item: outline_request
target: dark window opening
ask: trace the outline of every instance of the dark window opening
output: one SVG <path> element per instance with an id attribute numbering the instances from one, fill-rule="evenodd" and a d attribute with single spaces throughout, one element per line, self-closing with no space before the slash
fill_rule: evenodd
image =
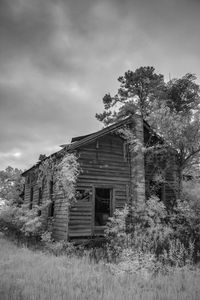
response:
<path id="1" fill-rule="evenodd" d="M 50 203 L 49 208 L 49 217 L 53 217 L 54 215 L 55 206 L 55 202 L 53 196 L 53 181 L 50 181 L 49 186 Z"/>
<path id="2" fill-rule="evenodd" d="M 152 196 L 153 195 L 157 197 L 162 201 L 164 201 L 164 184 L 163 182 L 159 182 L 151 181 L 149 185 L 149 196 Z"/>
<path id="3" fill-rule="evenodd" d="M 31 187 L 30 192 L 30 200 L 29 209 L 31 210 L 33 206 L 33 187 Z"/>
<path id="4" fill-rule="evenodd" d="M 109 217 L 111 216 L 111 189 L 105 188 L 96 188 L 95 191 L 95 226 L 105 226 L 107 222 Z"/>
<path id="5" fill-rule="evenodd" d="M 38 201 L 38 205 L 39 207 L 42 203 L 42 188 L 39 188 Z M 41 210 L 39 208 L 38 210 L 38 216 L 42 215 L 41 214 Z"/>
<path id="6" fill-rule="evenodd" d="M 97 139 L 96 144 L 96 159 L 98 162 L 99 156 L 99 142 Z"/>
<path id="7" fill-rule="evenodd" d="M 90 192 L 89 190 L 79 189 L 76 191 L 76 199 L 79 201 L 88 201 L 89 203 L 90 199 Z"/>
<path id="8" fill-rule="evenodd" d="M 128 149 L 129 151 L 127 142 L 124 142 L 123 145 L 123 151 L 124 161 L 127 162 L 128 160 Z"/>

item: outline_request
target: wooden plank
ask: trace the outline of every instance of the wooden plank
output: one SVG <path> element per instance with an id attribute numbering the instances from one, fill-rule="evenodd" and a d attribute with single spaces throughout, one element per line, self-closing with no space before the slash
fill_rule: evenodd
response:
<path id="1" fill-rule="evenodd" d="M 87 237 L 91 236 L 91 231 L 86 231 L 88 232 L 79 232 L 77 233 L 73 232 L 69 232 L 69 237 Z"/>
<path id="2" fill-rule="evenodd" d="M 94 176 L 88 175 L 81 175 L 83 174 L 79 175 L 79 180 L 83 180 L 88 181 L 92 183 L 95 183 L 97 181 L 106 182 L 104 183 L 108 182 L 108 180 L 111 182 L 125 182 L 125 183 L 127 182 L 127 178 L 125 177 L 119 177 L 121 176 L 114 178 L 116 177 L 104 176 L 95 176 L 95 179 Z"/>
<path id="3" fill-rule="evenodd" d="M 69 217 L 71 218 L 71 216 L 77 217 L 78 218 L 80 216 L 85 216 L 88 217 L 86 216 L 91 217 L 92 215 L 92 213 L 91 212 L 85 213 L 86 212 L 82 213 L 84 212 L 78 212 L 76 213 L 70 213 Z"/>

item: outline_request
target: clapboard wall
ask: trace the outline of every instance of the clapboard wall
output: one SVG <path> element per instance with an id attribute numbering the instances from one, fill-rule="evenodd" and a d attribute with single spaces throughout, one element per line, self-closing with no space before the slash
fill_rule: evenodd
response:
<path id="1" fill-rule="evenodd" d="M 165 183 L 162 190 L 164 203 L 171 205 L 175 201 L 177 186 L 177 171 L 175 158 L 176 154 L 169 149 L 164 153 L 160 154 L 153 152 L 144 154 L 142 148 L 137 148 L 137 152 L 130 152 L 128 146 L 123 138 L 115 131 L 93 139 L 91 141 L 79 146 L 72 151 L 77 155 L 81 170 L 80 174 L 77 179 L 76 186 L 76 191 L 85 191 L 89 196 L 78 200 L 69 207 L 66 200 L 62 194 L 50 191 L 49 181 L 46 183 L 43 189 L 41 203 L 51 200 L 54 204 L 53 238 L 63 240 L 86 237 L 90 237 L 103 233 L 98 231 L 94 223 L 95 205 L 95 188 L 109 188 L 112 192 L 112 214 L 115 209 L 120 209 L 124 207 L 125 203 L 134 204 L 134 202 L 143 201 L 149 197 L 149 187 L 154 179 L 155 174 L 160 170 L 164 170 Z M 149 128 L 140 117 L 136 117 L 130 126 L 137 140 L 141 141 L 141 145 L 152 146 L 161 142 L 160 139 L 150 132 Z M 38 165 L 25 172 L 24 176 L 26 177 L 24 198 L 26 203 L 30 204 L 32 189 L 32 206 L 37 205 L 39 200 L 39 189 L 36 176 Z M 44 225 L 48 229 L 49 212 L 47 208 L 42 214 Z"/>
<path id="2" fill-rule="evenodd" d="M 89 191 L 90 197 L 84 201 L 78 201 L 70 208 L 69 221 L 69 237 L 90 236 L 95 234 L 94 225 L 94 216 L 95 188 L 102 187 L 106 188 L 111 188 L 113 192 L 112 197 L 113 210 L 123 208 L 124 204 L 128 201 L 129 193 L 130 171 L 130 164 L 127 146 L 124 141 L 119 135 L 113 134 L 107 134 L 107 135 L 93 142 L 78 149 L 77 154 L 79 158 L 78 160 L 82 169 L 77 181 L 77 190 L 84 190 Z"/>

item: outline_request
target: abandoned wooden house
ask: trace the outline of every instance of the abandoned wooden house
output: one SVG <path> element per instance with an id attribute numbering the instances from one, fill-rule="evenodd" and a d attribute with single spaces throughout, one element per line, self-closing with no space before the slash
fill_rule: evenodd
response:
<path id="1" fill-rule="evenodd" d="M 168 206 L 175 200 L 177 184 L 176 155 L 168 150 L 166 151 L 167 155 L 158 153 L 141 151 L 141 147 L 136 151 L 131 151 L 126 140 L 119 133 L 119 129 L 124 127 L 129 128 L 137 140 L 147 147 L 163 142 L 153 132 L 148 124 L 139 115 L 134 115 L 94 133 L 87 135 L 73 138 L 71 144 L 61 146 L 65 151 L 71 153 L 76 152 L 81 169 L 82 170 L 77 179 L 76 188 L 80 196 L 77 200 L 69 209 L 69 216 L 68 213 L 68 207 L 64 205 L 64 200 L 60 205 L 60 196 L 55 194 L 53 190 L 53 181 L 49 182 L 45 188 L 41 197 L 41 188 L 37 185 L 37 181 L 34 177 L 34 170 L 37 169 L 40 162 L 35 165 L 23 173 L 25 180 L 25 186 L 24 201 L 30 205 L 30 210 L 35 204 L 39 204 L 46 199 L 50 199 L 51 205 L 47 216 L 54 217 L 53 230 L 53 235 L 55 239 L 68 239 L 88 237 L 92 237 L 102 235 L 108 218 L 113 215 L 114 210 L 123 208 L 126 203 L 131 203 L 139 201 L 143 201 L 150 196 L 150 188 L 154 188 L 155 194 Z M 162 176 L 162 180 L 157 179 Z"/>

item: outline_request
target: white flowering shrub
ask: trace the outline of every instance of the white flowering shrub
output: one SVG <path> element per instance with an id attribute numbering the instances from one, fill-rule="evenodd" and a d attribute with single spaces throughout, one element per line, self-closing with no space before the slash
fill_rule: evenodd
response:
<path id="1" fill-rule="evenodd" d="M 55 181 L 56 191 L 58 192 L 62 192 L 67 200 L 68 200 L 69 204 L 75 200 L 75 186 L 77 178 L 80 172 L 79 162 L 78 164 L 77 157 L 72 153 L 67 153 L 57 165 L 56 164 Z"/>
<path id="2" fill-rule="evenodd" d="M 109 222 L 107 224 L 105 231 L 105 237 L 107 241 L 106 248 L 107 257 L 108 261 L 117 261 L 119 258 L 124 248 L 126 248 L 128 243 L 128 236 L 129 236 L 126 231 L 126 226 L 129 210 L 127 205 L 126 204 L 123 210 L 116 210 L 114 213 L 113 217 L 109 218 Z"/>
<path id="3" fill-rule="evenodd" d="M 41 217 L 38 216 L 38 208 L 35 208 L 31 210 L 30 211 L 27 205 L 23 205 L 19 207 L 13 205 L 11 206 L 7 206 L 0 211 L 0 230 L 4 232 L 5 233 L 14 235 L 19 238 L 24 238 L 22 237 L 29 238 L 36 238 L 40 236 L 42 232 L 42 226 Z"/>

